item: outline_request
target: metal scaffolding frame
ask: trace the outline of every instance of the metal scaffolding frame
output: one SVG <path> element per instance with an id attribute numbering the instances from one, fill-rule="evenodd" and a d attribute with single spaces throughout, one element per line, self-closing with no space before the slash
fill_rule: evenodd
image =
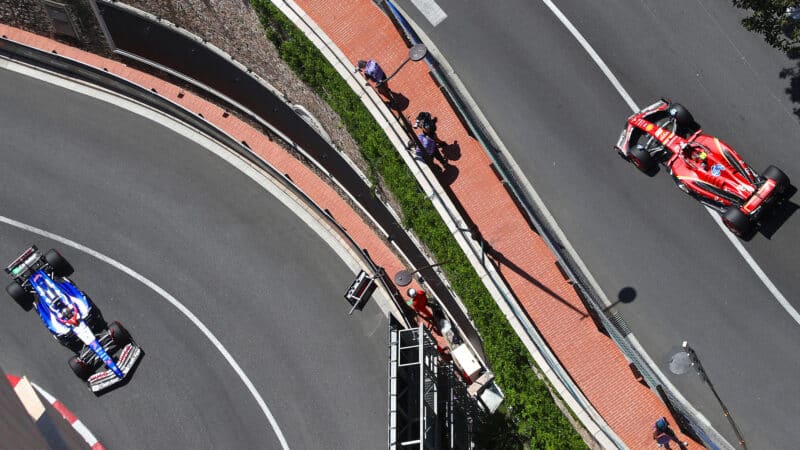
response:
<path id="1" fill-rule="evenodd" d="M 389 335 L 390 356 L 389 361 L 389 425 L 388 448 L 394 450 L 417 449 L 421 450 L 460 449 L 472 448 L 473 429 L 481 413 L 474 399 L 468 395 L 466 385 L 458 378 L 451 362 L 441 362 L 435 342 L 428 329 L 421 327 L 406 329 L 391 328 Z"/>

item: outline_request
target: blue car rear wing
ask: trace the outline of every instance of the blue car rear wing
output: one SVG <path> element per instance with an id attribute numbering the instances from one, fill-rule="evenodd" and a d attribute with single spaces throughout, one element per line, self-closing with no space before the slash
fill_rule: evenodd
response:
<path id="1" fill-rule="evenodd" d="M 10 264 L 5 268 L 5 272 L 11 275 L 17 282 L 27 280 L 28 276 L 43 266 L 44 264 L 41 254 L 36 246 L 32 245 L 26 250 Z"/>

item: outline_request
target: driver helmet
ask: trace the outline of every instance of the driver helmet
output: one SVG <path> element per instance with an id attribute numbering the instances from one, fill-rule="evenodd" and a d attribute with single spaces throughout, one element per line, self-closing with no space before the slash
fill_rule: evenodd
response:
<path id="1" fill-rule="evenodd" d="M 71 305 L 67 302 L 65 302 L 63 297 L 59 292 L 51 288 L 45 291 L 47 301 L 46 302 L 49 308 L 55 315 L 58 320 L 63 323 L 72 323 L 74 318 L 75 312 Z"/>
<path id="2" fill-rule="evenodd" d="M 690 144 L 686 144 L 683 148 L 684 154 L 685 157 L 690 158 L 694 161 L 702 164 L 706 164 L 707 154 L 705 149 L 699 146 L 695 146 Z"/>
<path id="3" fill-rule="evenodd" d="M 417 291 L 413 288 L 409 288 L 407 291 L 407 295 L 410 297 L 416 297 L 417 293 Z"/>

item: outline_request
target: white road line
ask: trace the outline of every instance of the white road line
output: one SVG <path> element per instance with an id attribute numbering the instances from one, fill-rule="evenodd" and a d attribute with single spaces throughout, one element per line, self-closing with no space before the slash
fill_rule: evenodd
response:
<path id="1" fill-rule="evenodd" d="M 439 24 L 447 18 L 447 15 L 441 7 L 433 0 L 410 0 L 415 6 L 425 17 L 432 25 L 434 27 Z"/>
<path id="2" fill-rule="evenodd" d="M 709 213 L 731 242 L 751 269 L 778 302 L 796 323 L 800 325 L 800 315 L 797 311 L 786 299 L 737 238 L 731 233 L 712 209 L 706 208 Z M 571 33 L 605 75 L 634 113 L 640 109 L 605 63 L 581 34 L 551 0 L 542 0 L 543 2 Z"/>
<path id="3" fill-rule="evenodd" d="M 727 229 L 718 213 L 710 208 L 706 207 L 706 209 L 712 217 L 715 222 L 726 232 L 726 235 L 732 244 L 739 252 L 751 268 L 761 280 L 767 288 L 773 295 L 782 307 L 786 310 L 796 323 L 800 324 L 800 314 L 788 301 L 771 281 L 766 274 L 746 250 L 740 240 Z"/>
<path id="4" fill-rule="evenodd" d="M 173 296 L 151 281 L 123 264 L 105 255 L 69 239 L 24 223 L 14 220 L 4 216 L 0 216 L 0 222 L 58 242 L 87 254 L 115 268 L 140 282 L 158 294 L 174 306 L 196 326 L 212 343 L 223 356 L 239 377 L 256 401 L 272 427 L 281 444 L 282 448 L 288 450 L 288 445 L 274 417 L 258 391 L 243 370 L 212 332 L 187 308 Z"/>
<path id="5" fill-rule="evenodd" d="M 587 41 L 577 29 L 551 0 L 541 0 L 545 4 L 571 33 L 609 80 L 631 109 L 638 112 L 639 108 L 612 72 Z"/>

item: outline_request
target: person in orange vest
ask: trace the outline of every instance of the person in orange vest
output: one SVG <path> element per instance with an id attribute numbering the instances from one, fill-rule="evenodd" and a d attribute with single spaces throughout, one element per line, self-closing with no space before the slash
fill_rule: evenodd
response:
<path id="1" fill-rule="evenodd" d="M 429 320 L 432 318 L 427 310 L 427 306 L 428 300 L 425 291 L 421 289 L 409 288 L 407 294 L 409 298 L 406 302 L 408 306 L 412 307 L 417 314 L 424 319 Z"/>

